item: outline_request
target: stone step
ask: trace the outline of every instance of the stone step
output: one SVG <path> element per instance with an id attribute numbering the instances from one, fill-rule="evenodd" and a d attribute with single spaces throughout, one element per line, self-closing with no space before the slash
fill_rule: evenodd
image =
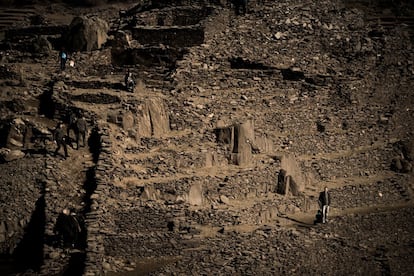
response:
<path id="1" fill-rule="evenodd" d="M 4 27 L 11 26 L 17 22 L 14 20 L 0 20 L 0 26 Z"/>
<path id="2" fill-rule="evenodd" d="M 21 9 L 0 9 L 0 28 L 4 28 L 9 27 L 15 25 L 24 20 L 28 17 L 34 15 L 35 13 L 34 9 L 32 9 L 28 8 L 28 9 L 23 8 Z"/>
<path id="3" fill-rule="evenodd" d="M 34 8 L 20 8 L 18 9 L 0 9 L 0 15 L 3 14 L 22 14 L 20 15 L 34 14 L 35 12 Z"/>
<path id="4" fill-rule="evenodd" d="M 25 17 L 22 17 L 10 14 L 0 14 L 0 22 L 13 20 L 18 21 L 25 19 L 23 18 Z"/>
<path id="5" fill-rule="evenodd" d="M 199 45 L 204 43 L 204 29 L 200 26 L 195 26 L 183 27 L 179 26 L 167 27 L 156 27 L 140 26 L 134 28 L 131 30 L 133 38 L 143 45 L 157 45 L 161 44 L 176 47 L 189 47 Z"/>
<path id="6" fill-rule="evenodd" d="M 5 36 L 12 41 L 26 36 L 32 37 L 38 35 L 59 35 L 63 33 L 68 30 L 68 26 L 66 25 L 52 25 L 48 26 L 30 26 L 10 29 L 5 32 Z"/>

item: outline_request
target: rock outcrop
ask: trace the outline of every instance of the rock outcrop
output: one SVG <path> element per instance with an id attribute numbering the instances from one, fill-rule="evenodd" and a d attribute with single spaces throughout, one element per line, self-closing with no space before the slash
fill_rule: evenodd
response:
<path id="1" fill-rule="evenodd" d="M 281 158 L 281 169 L 279 173 L 278 182 L 277 193 L 285 195 L 291 195 L 298 196 L 304 191 L 306 186 L 311 184 L 311 177 L 303 173 L 303 172 L 300 168 L 298 163 L 293 156 L 286 155 Z"/>
<path id="2" fill-rule="evenodd" d="M 150 136 L 158 137 L 170 131 L 169 121 L 169 117 L 164 103 L 162 99 L 158 98 L 147 98 L 143 103 L 136 107 L 137 111 L 135 115 L 131 112 L 128 111 L 123 114 L 120 119 L 123 121 L 120 123 L 125 130 L 133 130 L 136 134 L 137 137 L 152 137 Z"/>
<path id="3" fill-rule="evenodd" d="M 229 163 L 242 166 L 249 165 L 252 160 L 252 152 L 257 153 L 261 150 L 255 145 L 255 138 L 253 121 L 249 120 L 242 123 L 235 124 L 227 127 L 218 127 L 214 130 L 216 137 L 216 142 L 219 143 L 228 145 L 229 151 L 230 149 Z"/>
<path id="4" fill-rule="evenodd" d="M 75 17 L 72 21 L 69 27 L 69 31 L 65 37 L 67 47 L 73 51 L 90 51 L 100 49 L 105 42 L 106 42 L 108 37 L 107 33 L 109 29 L 109 26 L 107 22 L 97 17 L 85 17 Z"/>

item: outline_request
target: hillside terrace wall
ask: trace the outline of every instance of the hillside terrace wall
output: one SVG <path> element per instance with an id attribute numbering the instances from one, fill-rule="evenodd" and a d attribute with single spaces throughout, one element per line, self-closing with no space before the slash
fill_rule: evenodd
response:
<path id="1" fill-rule="evenodd" d="M 186 26 L 198 24 L 202 20 L 206 17 L 211 14 L 212 8 L 210 7 L 196 8 L 188 6 L 179 7 L 165 8 L 161 10 L 154 10 L 142 13 L 139 14 L 138 25 L 147 25 L 154 26 L 158 25 L 163 26 Z"/>
<path id="2" fill-rule="evenodd" d="M 10 29 L 5 32 L 5 36 L 7 40 L 13 41 L 22 37 L 28 36 L 32 37 L 38 35 L 59 35 L 69 30 L 69 26 L 67 25 L 54 25 L 52 26 L 31 26 L 27 27 L 17 28 Z"/>
<path id="3" fill-rule="evenodd" d="M 0 180 L 0 192 L 2 201 L 0 205 L 2 211 L 0 214 L 0 254 L 5 255 L 12 254 L 23 238 L 24 234 L 24 230 L 30 222 L 31 218 L 36 207 L 36 203 L 42 195 L 40 180 L 44 181 L 45 177 L 40 171 L 44 171 L 45 167 L 43 160 L 39 161 L 34 159 L 28 160 L 24 159 L 20 159 L 0 165 L 0 169 L 4 172 Z"/>
<path id="4" fill-rule="evenodd" d="M 101 275 L 103 274 L 102 267 L 104 261 L 103 257 L 104 253 L 103 238 L 102 232 L 103 226 L 100 217 L 105 211 L 104 204 L 105 197 L 109 192 L 110 177 L 105 172 L 108 168 L 112 167 L 111 148 L 111 142 L 109 138 L 109 129 L 101 125 L 98 128 L 98 135 L 100 136 L 101 146 L 99 157 L 96 163 L 95 172 L 96 189 L 91 196 L 91 204 L 90 211 L 85 218 L 85 224 L 87 231 L 87 244 L 84 276 Z"/>
<path id="5" fill-rule="evenodd" d="M 202 44 L 204 41 L 204 30 L 202 26 L 198 25 L 194 25 L 192 26 L 183 26 L 163 27 L 159 26 L 155 27 L 149 26 L 142 26 L 136 27 L 131 30 L 133 38 L 143 45 L 157 45 L 161 44 L 179 48 L 180 47 L 189 47 Z"/>

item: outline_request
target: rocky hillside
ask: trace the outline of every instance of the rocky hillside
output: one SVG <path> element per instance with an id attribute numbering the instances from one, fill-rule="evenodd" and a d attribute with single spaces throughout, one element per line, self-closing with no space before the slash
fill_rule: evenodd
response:
<path id="1" fill-rule="evenodd" d="M 22 174 L 13 188 L 5 178 L 3 201 L 10 200 L 26 211 L 14 215 L 5 204 L 0 215 L 6 221 L 0 229 L 3 254 L 9 252 L 12 263 L 25 264 L 24 268 L 7 265 L 9 273 L 30 272 L 37 275 L 64 273 L 71 275 L 211 275 L 291 274 L 364 275 L 409 275 L 413 268 L 413 143 L 414 101 L 411 91 L 414 75 L 412 40 L 412 6 L 409 2 L 381 1 L 250 1 L 247 14 L 235 15 L 234 6 L 224 1 L 153 1 L 119 6 L 112 4 L 90 9 L 75 9 L 57 5 L 58 12 L 40 6 L 32 9 L 35 14 L 42 10 L 43 23 L 38 25 L 24 17 L 20 26 L 4 28 L 2 64 L 1 127 L 2 166 L 24 169 L 27 163 L 42 174 Z M 72 142 L 67 160 L 52 155 L 56 146 L 49 142 L 51 130 L 58 120 L 67 124 L 70 111 L 86 116 L 90 130 L 89 147 L 77 151 Z M 53 242 L 53 227 L 59 211 L 68 205 L 84 217 L 83 234 L 77 251 L 67 252 Z M 328 224 L 314 224 L 318 193 L 327 186 L 333 196 Z M 68 47 L 73 66 L 60 73 L 56 57 L 61 46 Z M 122 80 L 127 69 L 135 76 L 137 85 L 133 93 L 125 90 Z M 25 263 L 21 250 L 37 248 L 37 261 Z M 70 19 L 79 14 L 89 15 L 75 21 L 86 26 L 80 31 Z M 45 242 L 38 244 L 24 242 L 31 233 Z M 59 11 L 65 11 L 65 17 L 59 17 Z"/>

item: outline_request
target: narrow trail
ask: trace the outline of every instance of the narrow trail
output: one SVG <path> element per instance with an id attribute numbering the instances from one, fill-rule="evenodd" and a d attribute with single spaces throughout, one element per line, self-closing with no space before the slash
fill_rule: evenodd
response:
<path id="1" fill-rule="evenodd" d="M 382 213 L 387 212 L 394 211 L 405 208 L 414 208 L 414 203 L 411 199 L 410 201 L 397 202 L 391 205 L 387 204 L 374 205 L 343 209 L 333 208 L 331 206 L 329 213 L 329 217 L 333 218 L 345 216 L 350 215 L 358 215 Z M 307 212 L 301 212 L 285 216 L 286 219 L 290 220 L 292 225 L 304 224 L 307 225 L 314 225 L 315 217 L 317 210 L 311 210 Z"/>

